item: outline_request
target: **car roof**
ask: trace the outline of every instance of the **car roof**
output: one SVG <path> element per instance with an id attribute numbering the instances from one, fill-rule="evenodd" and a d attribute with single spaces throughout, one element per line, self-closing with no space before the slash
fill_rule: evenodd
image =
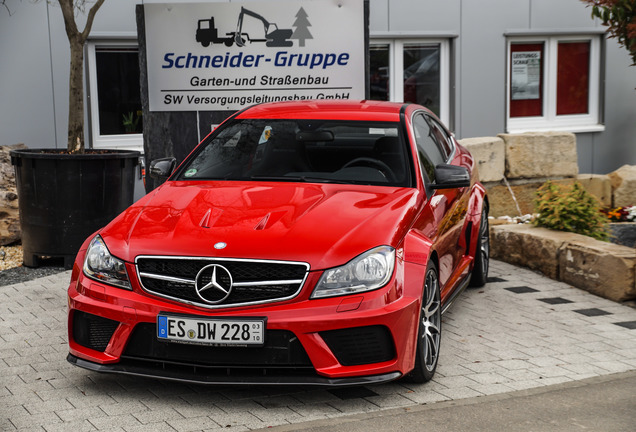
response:
<path id="1" fill-rule="evenodd" d="M 383 121 L 396 122 L 400 120 L 400 112 L 404 104 L 391 102 L 366 100 L 307 100 L 305 101 L 277 102 L 260 104 L 247 108 L 236 116 L 240 119 L 261 119 L 265 118 L 278 119 L 320 119 Z"/>

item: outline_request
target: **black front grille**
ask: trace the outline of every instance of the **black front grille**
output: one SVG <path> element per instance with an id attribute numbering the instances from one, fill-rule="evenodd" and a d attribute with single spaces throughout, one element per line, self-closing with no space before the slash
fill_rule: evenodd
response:
<path id="1" fill-rule="evenodd" d="M 360 327 L 327 331 L 319 333 L 341 365 L 350 366 L 377 363 L 392 360 L 395 356 L 395 350 L 392 338 L 389 329 L 383 326 L 368 326 L 366 327 Z"/>
<path id="2" fill-rule="evenodd" d="M 80 345 L 97 351 L 104 352 L 112 336 L 119 324 L 119 322 L 77 310 L 73 312 L 73 339 Z"/>
<path id="3" fill-rule="evenodd" d="M 164 297 L 208 307 L 236 306 L 247 303 L 266 302 L 291 298 L 299 292 L 309 269 L 309 265 L 302 263 L 288 263 L 247 260 L 223 260 L 219 259 L 142 257 L 137 259 L 137 269 L 143 288 L 147 291 Z M 233 283 L 229 296 L 217 304 L 204 301 L 197 293 L 195 283 L 196 278 L 201 269 L 212 264 L 216 264 L 224 267 L 231 274 Z"/>
<path id="4" fill-rule="evenodd" d="M 156 327 L 155 323 L 142 323 L 135 327 L 122 356 L 126 361 L 143 362 L 147 364 L 157 364 L 170 365 L 174 368 L 205 368 L 209 371 L 216 370 L 226 373 L 228 369 L 263 369 L 298 368 L 302 369 L 313 368 L 311 363 L 302 345 L 292 332 L 281 330 L 267 330 L 264 347 L 222 347 L 177 343 L 158 340 Z"/>

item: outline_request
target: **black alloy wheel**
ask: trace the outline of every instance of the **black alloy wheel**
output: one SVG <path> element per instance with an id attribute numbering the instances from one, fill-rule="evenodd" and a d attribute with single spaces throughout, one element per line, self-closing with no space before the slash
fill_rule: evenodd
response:
<path id="1" fill-rule="evenodd" d="M 418 339 L 416 349 L 415 366 L 413 370 L 407 377 L 411 382 L 420 383 L 424 383 L 429 381 L 433 378 L 438 363 L 441 340 L 441 304 L 440 291 L 437 267 L 434 262 L 430 262 L 427 268 L 419 321 Z"/>
<path id="2" fill-rule="evenodd" d="M 480 229 L 479 228 L 478 242 L 475 254 L 474 265 L 471 276 L 470 286 L 475 287 L 481 287 L 485 285 L 487 281 L 489 266 L 490 250 L 489 233 L 488 210 L 487 204 L 484 202 L 481 216 Z"/>

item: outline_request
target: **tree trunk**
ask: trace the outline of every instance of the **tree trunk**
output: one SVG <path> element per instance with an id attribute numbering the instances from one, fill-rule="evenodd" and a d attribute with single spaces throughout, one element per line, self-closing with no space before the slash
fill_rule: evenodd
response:
<path id="1" fill-rule="evenodd" d="M 84 153 L 84 97 L 83 80 L 84 44 L 80 37 L 75 37 L 70 41 L 70 68 L 69 91 L 69 107 L 68 130 L 67 151 Z"/>
<path id="2" fill-rule="evenodd" d="M 85 28 L 82 32 L 78 30 L 75 20 L 75 9 L 84 10 L 86 0 L 58 0 L 64 20 L 65 28 L 69 42 L 71 55 L 70 64 L 69 95 L 69 109 L 68 130 L 67 151 L 74 153 L 84 153 L 84 97 L 83 84 L 84 66 L 83 51 L 85 42 L 90 32 L 95 15 L 105 0 L 97 0 L 88 12 Z"/>

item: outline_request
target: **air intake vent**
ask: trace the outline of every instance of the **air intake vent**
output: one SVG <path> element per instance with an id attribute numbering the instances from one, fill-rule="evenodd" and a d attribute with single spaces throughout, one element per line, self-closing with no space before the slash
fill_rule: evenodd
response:
<path id="1" fill-rule="evenodd" d="M 395 350 L 392 338 L 389 330 L 383 326 L 369 326 L 367 327 L 361 327 L 320 332 L 320 335 L 327 344 L 341 365 L 346 366 L 350 366 L 377 363 L 392 360 L 395 356 Z"/>
<path id="2" fill-rule="evenodd" d="M 104 352 L 108 345 L 113 334 L 119 325 L 119 322 L 80 311 L 73 311 L 73 339 L 80 345 L 97 351 Z"/>

